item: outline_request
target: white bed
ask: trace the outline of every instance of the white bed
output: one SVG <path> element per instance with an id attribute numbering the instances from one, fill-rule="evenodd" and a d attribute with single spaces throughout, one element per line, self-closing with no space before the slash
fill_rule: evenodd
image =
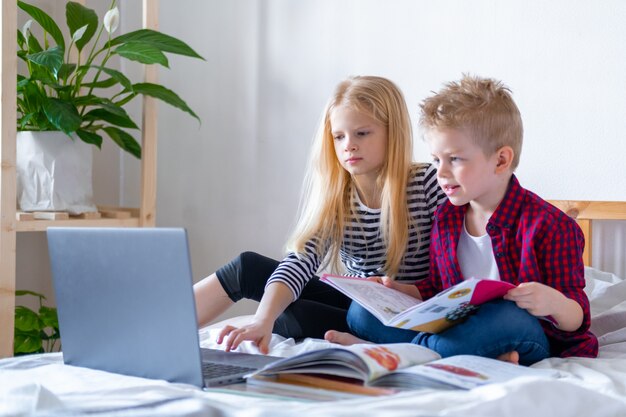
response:
<path id="1" fill-rule="evenodd" d="M 0 416 L 50 416 L 73 415 L 118 416 L 215 416 L 238 417 L 275 416 L 406 416 L 530 416 L 535 417 L 582 416 L 587 417 L 626 416 L 626 281 L 614 275 L 591 268 L 586 268 L 587 291 L 592 306 L 592 329 L 601 342 L 599 358 L 553 358 L 537 363 L 536 367 L 558 369 L 562 376 L 558 379 L 519 378 L 506 383 L 489 385 L 468 391 L 420 390 L 382 397 L 372 397 L 322 402 L 293 401 L 223 390 L 203 391 L 191 386 L 120 375 L 64 365 L 60 353 L 27 356 L 0 360 Z M 284 356 L 328 346 L 324 340 L 308 339 L 300 343 L 274 335 L 271 345 L 271 355 Z M 201 344 L 206 347 L 217 347 L 214 342 L 217 327 L 200 330 Z M 253 352 L 256 348 L 244 343 L 239 350 Z"/>

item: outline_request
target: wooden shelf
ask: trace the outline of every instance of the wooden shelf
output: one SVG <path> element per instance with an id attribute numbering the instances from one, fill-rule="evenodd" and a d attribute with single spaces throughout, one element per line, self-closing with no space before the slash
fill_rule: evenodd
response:
<path id="1" fill-rule="evenodd" d="M 137 217 L 132 217 L 127 219 L 115 219 L 111 218 L 91 219 L 48 220 L 38 220 L 18 221 L 16 229 L 17 232 L 39 232 L 44 231 L 49 227 L 140 227 L 140 219 Z"/>
<path id="2" fill-rule="evenodd" d="M 89 213 L 79 216 L 72 216 L 65 212 L 41 213 L 32 213 L 18 212 L 16 216 L 17 221 L 16 226 L 16 232 L 37 232 L 44 231 L 49 227 L 138 227 L 143 225 L 141 221 L 140 213 L 140 209 L 105 206 L 98 206 L 98 211 L 93 213 Z M 42 218 L 38 218 L 40 214 Z"/>
<path id="3" fill-rule="evenodd" d="M 0 93 L 1 97 L 0 108 L 1 117 L 0 126 L 0 313 L 0 358 L 13 356 L 13 346 L 16 274 L 16 232 L 42 232 L 51 226 L 72 227 L 155 227 L 156 195 L 156 155 L 157 129 L 156 100 L 145 96 L 142 105 L 142 137 L 141 186 L 140 207 L 136 209 L 124 209 L 128 214 L 117 218 L 107 217 L 110 213 L 100 218 L 73 218 L 58 220 L 36 220 L 29 216 L 21 216 L 17 219 L 16 202 L 16 175 L 15 170 L 16 148 L 16 122 L 17 118 L 16 99 L 17 58 L 16 53 L 17 37 L 17 3 L 13 0 L 1 0 L 0 17 L 0 35 L 2 40 Z M 143 27 L 158 30 L 158 0 L 143 0 Z M 159 82 L 155 65 L 145 65 L 144 81 L 154 83 Z M 98 207 L 102 212 L 120 210 L 115 207 Z M 83 4 L 85 0 L 76 0 Z"/>

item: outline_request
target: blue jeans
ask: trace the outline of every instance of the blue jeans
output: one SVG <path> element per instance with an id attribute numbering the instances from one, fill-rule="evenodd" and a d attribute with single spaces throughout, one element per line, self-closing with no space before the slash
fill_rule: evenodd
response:
<path id="1" fill-rule="evenodd" d="M 436 351 L 443 357 L 464 354 L 469 354 L 492 358 L 511 351 L 518 351 L 521 365 L 529 365 L 549 357 L 550 349 L 548 340 L 538 319 L 519 307 L 513 301 L 497 300 L 484 304 L 472 315 L 462 322 L 441 333 L 435 334 L 402 329 L 386 326 L 357 303 L 352 301 L 347 317 L 348 325 L 352 333 L 358 337 L 376 343 L 414 343 Z"/>

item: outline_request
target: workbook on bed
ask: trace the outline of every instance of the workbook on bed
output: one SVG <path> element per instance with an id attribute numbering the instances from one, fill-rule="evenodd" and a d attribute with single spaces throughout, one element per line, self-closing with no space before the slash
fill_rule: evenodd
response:
<path id="1" fill-rule="evenodd" d="M 520 366 L 498 360 L 468 355 L 455 356 L 442 359 L 439 354 L 425 347 L 407 343 L 396 344 L 361 344 L 311 351 L 276 361 L 248 376 L 247 382 L 253 384 L 281 384 L 285 387 L 296 385 L 300 387 L 315 387 L 330 390 L 337 390 L 368 395 L 388 394 L 397 390 L 427 388 L 450 389 L 468 389 L 487 384 L 507 381 L 516 377 L 529 376 L 552 378 L 560 376 L 556 370 L 537 369 Z"/>
<path id="2" fill-rule="evenodd" d="M 478 305 L 503 296 L 515 286 L 507 282 L 495 280 L 470 278 L 441 292 L 428 300 L 423 301 L 374 281 L 358 278 L 324 274 L 320 280 L 335 288 L 357 302 L 375 316 L 384 324 L 388 326 L 432 333 L 438 333 L 452 326 L 476 309 Z"/>

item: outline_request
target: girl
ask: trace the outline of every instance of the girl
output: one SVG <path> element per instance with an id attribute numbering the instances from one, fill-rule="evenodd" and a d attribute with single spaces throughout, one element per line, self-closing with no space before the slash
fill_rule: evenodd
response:
<path id="1" fill-rule="evenodd" d="M 244 297 L 261 302 L 250 323 L 239 328 L 227 325 L 218 336 L 218 343 L 225 341 L 227 351 L 236 348 L 244 340 L 252 340 L 262 353 L 267 353 L 272 332 L 292 338 L 321 337 L 331 328 L 347 332 L 346 315 L 351 302 L 347 297 L 318 280 L 315 274 L 319 269 L 327 268 L 363 278 L 388 276 L 398 280 L 412 282 L 428 275 L 430 232 L 434 212 L 445 196 L 437 185 L 435 168 L 428 164 L 412 164 L 412 136 L 410 119 L 403 95 L 393 83 L 385 78 L 370 76 L 357 76 L 341 82 L 325 109 L 322 121 L 314 142 L 306 177 L 301 214 L 295 230 L 287 246 L 289 254 L 280 262 L 247 251 L 194 286 L 199 325 L 204 325 L 214 319 L 236 301 Z"/>

